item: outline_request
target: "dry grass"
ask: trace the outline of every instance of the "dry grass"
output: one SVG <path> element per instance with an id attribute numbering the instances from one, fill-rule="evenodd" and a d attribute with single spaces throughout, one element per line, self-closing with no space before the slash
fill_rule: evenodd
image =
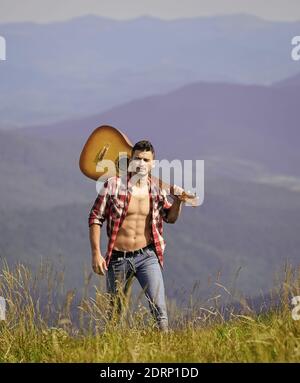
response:
<path id="1" fill-rule="evenodd" d="M 0 322 L 0 362 L 296 362 L 300 361 L 300 322 L 292 319 L 291 296 L 300 295 L 300 282 L 299 273 L 287 267 L 285 271 L 285 279 L 276 293 L 280 298 L 280 306 L 264 314 L 256 315 L 248 308 L 246 314 L 231 312 L 230 320 L 225 320 L 216 307 L 196 311 L 187 320 L 176 306 L 170 305 L 173 326 L 169 333 L 159 333 L 146 308 L 141 305 L 134 313 L 129 309 L 126 317 L 121 320 L 115 315 L 109 321 L 108 316 L 108 295 L 96 289 L 95 298 L 85 297 L 74 307 L 74 291 L 63 294 L 63 274 L 55 274 L 49 264 L 41 264 L 39 271 L 34 276 L 25 265 L 19 264 L 11 269 L 5 263 L 1 269 L 0 282 L 0 296 L 5 297 L 7 304 L 6 320 Z"/>

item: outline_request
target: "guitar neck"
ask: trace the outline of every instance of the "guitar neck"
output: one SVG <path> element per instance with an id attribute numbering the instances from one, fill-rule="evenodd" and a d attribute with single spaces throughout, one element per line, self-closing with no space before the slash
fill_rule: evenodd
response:
<path id="1" fill-rule="evenodd" d="M 169 194 L 171 194 L 172 196 L 176 195 L 174 193 L 174 186 L 169 184 L 165 182 L 159 178 L 152 175 L 151 174 L 151 178 L 154 183 L 161 189 L 166 191 L 168 195 Z M 199 205 L 199 201 L 198 197 L 195 196 L 190 194 L 185 191 L 183 191 L 184 198 L 184 202 L 194 207 L 198 206 Z"/>

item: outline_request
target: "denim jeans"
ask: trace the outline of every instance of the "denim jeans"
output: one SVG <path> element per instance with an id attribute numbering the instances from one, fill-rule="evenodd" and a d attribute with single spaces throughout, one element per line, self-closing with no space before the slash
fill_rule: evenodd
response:
<path id="1" fill-rule="evenodd" d="M 148 301 L 150 311 L 154 318 L 160 330 L 164 331 L 168 331 L 168 318 L 166 305 L 164 284 L 161 265 L 160 266 L 153 244 L 145 249 L 141 249 L 139 254 L 126 258 L 120 257 L 115 259 L 111 258 L 108 268 L 106 282 L 107 292 L 111 294 L 111 305 L 117 304 L 117 311 L 120 315 L 123 312 L 125 303 L 134 277 L 136 277 L 143 290 Z"/>

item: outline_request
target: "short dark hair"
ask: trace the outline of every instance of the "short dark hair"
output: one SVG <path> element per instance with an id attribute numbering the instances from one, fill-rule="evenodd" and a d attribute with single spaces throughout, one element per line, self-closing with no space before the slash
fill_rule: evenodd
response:
<path id="1" fill-rule="evenodd" d="M 134 145 L 132 149 L 131 156 L 133 156 L 134 151 L 138 150 L 141 151 L 151 151 L 153 155 L 153 158 L 155 158 L 155 152 L 153 146 L 150 141 L 146 140 L 142 140 L 140 141 L 139 141 Z"/>

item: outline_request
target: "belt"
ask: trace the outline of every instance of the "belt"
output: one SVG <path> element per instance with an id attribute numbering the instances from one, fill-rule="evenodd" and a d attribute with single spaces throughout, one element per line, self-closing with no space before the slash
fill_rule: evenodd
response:
<path id="1" fill-rule="evenodd" d="M 130 257 L 134 257 L 142 253 L 145 249 L 150 248 L 151 248 L 155 245 L 152 243 L 140 249 L 132 251 L 126 251 L 112 250 L 112 258 L 116 258 L 120 257 L 125 258 Z"/>

